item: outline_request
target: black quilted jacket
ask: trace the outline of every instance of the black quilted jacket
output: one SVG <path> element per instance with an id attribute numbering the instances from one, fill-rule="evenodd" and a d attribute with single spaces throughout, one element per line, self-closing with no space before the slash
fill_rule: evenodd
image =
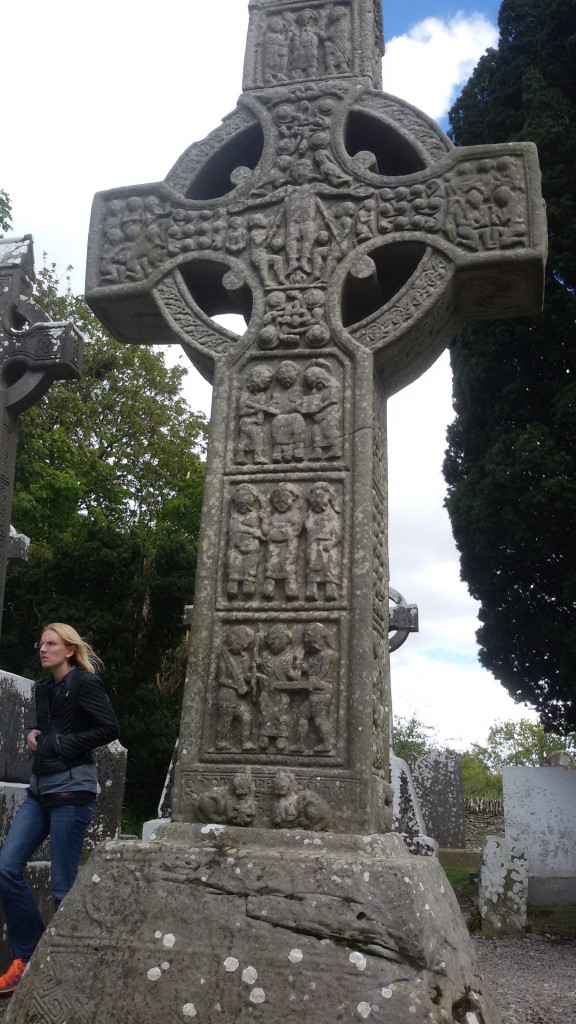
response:
<path id="1" fill-rule="evenodd" d="M 99 676 L 74 667 L 55 687 L 49 685 L 50 677 L 44 677 L 37 681 L 35 691 L 37 718 L 36 728 L 41 731 L 31 768 L 36 774 L 43 775 L 59 772 L 84 763 L 94 761 L 92 750 L 117 738 L 119 734 L 118 722 Z"/>

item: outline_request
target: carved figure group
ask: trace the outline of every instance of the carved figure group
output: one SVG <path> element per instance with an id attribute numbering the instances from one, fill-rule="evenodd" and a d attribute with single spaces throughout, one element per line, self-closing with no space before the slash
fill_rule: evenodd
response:
<path id="1" fill-rule="evenodd" d="M 298 828 L 317 831 L 328 831 L 333 825 L 333 813 L 327 801 L 317 793 L 307 788 L 298 788 L 294 773 L 287 771 L 279 771 L 274 778 L 271 824 L 279 828 Z M 254 782 L 249 769 L 245 772 L 238 772 L 227 785 L 205 790 L 194 800 L 193 807 L 196 820 L 201 822 L 226 824 L 234 826 L 251 827 L 257 814 L 257 807 Z"/>
<path id="2" fill-rule="evenodd" d="M 239 258 L 244 253 L 260 277 L 266 290 L 277 291 L 259 339 L 260 347 L 320 347 L 328 342 L 323 316 L 323 298 L 314 306 L 306 304 L 306 293 L 285 295 L 278 288 L 323 287 L 345 255 L 369 240 L 408 231 L 437 234 L 464 251 L 491 251 L 526 247 L 528 234 L 521 160 L 513 156 L 460 162 L 447 175 L 410 185 L 397 185 L 376 190 L 354 181 L 336 159 L 330 145 L 330 121 L 337 103 L 333 97 L 279 103 L 273 110 L 277 131 L 277 158 L 268 178 L 255 181 L 247 199 L 211 210 L 172 206 L 154 194 L 111 199 L 107 208 L 100 259 L 101 284 L 109 285 L 142 281 L 170 258 L 213 251 Z M 249 179 L 251 172 L 239 168 L 231 173 L 231 189 Z M 330 17 L 334 30 L 347 15 L 343 8 L 336 7 Z M 303 11 L 302 32 L 308 39 L 311 22 L 308 11 Z M 327 39 L 324 45 L 337 53 L 337 44 Z"/>
<path id="3" fill-rule="evenodd" d="M 343 458 L 342 411 L 342 386 L 329 360 L 317 359 L 305 365 L 303 373 L 299 364 L 290 360 L 283 360 L 274 371 L 269 364 L 258 363 L 249 367 L 240 389 L 238 401 L 238 424 L 235 462 L 240 465 L 264 465 L 268 463 L 302 463 L 306 461 L 337 461 Z"/>
<path id="4" fill-rule="evenodd" d="M 261 75 L 264 84 L 274 85 L 296 80 L 316 78 L 320 75 L 339 75 L 349 73 L 351 61 L 351 45 L 349 11 L 343 6 L 332 3 L 320 9 L 305 8 L 291 17 L 287 12 L 281 16 L 273 15 L 268 18 L 262 46 Z"/>
<path id="5" fill-rule="evenodd" d="M 215 750 L 220 751 L 250 751 L 258 748 L 263 752 L 330 755 L 335 752 L 334 721 L 337 678 L 337 657 L 331 630 L 320 623 L 307 623 L 302 627 L 277 622 L 265 632 L 241 625 L 231 627 L 226 632 L 221 643 L 217 667 L 217 709 Z"/>
<path id="6" fill-rule="evenodd" d="M 250 484 L 241 483 L 232 491 L 228 532 L 226 593 L 228 598 L 286 599 L 290 601 L 304 598 L 308 601 L 337 601 L 340 595 L 342 564 L 342 523 L 340 507 L 334 485 L 320 480 L 307 490 L 293 483 L 281 482 L 267 494 Z"/>

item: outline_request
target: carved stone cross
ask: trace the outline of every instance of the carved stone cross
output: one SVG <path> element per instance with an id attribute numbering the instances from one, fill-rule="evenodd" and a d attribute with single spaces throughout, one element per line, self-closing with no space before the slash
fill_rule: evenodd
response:
<path id="1" fill-rule="evenodd" d="M 387 501 L 385 399 L 428 369 L 464 321 L 534 313 L 540 308 L 546 236 L 535 146 L 518 144 L 456 149 L 433 121 L 406 103 L 379 91 L 382 47 L 378 0 L 251 0 L 243 93 L 236 108 L 212 134 L 186 151 L 162 183 L 111 190 L 95 197 L 89 244 L 87 299 L 114 336 L 130 343 L 180 342 L 197 368 L 214 384 L 212 423 L 191 643 L 173 806 L 176 820 L 221 820 L 259 825 L 290 825 L 359 833 L 390 828 Z M 249 327 L 241 337 L 210 319 L 225 312 L 241 312 Z"/>
<path id="2" fill-rule="evenodd" d="M 50 322 L 44 311 L 30 298 L 35 279 L 32 236 L 27 235 L 21 238 L 0 239 L 0 625 L 7 563 L 9 557 L 10 525 L 17 437 L 20 414 L 38 401 L 46 392 L 55 379 L 80 377 L 83 348 L 83 340 L 79 331 L 69 323 Z"/>

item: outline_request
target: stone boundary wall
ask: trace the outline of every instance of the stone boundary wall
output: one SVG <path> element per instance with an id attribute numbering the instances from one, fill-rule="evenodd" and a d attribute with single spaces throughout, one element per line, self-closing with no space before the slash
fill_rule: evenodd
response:
<path id="1" fill-rule="evenodd" d="M 505 831 L 504 812 L 503 800 L 486 800 L 479 798 L 466 798 L 465 803 L 465 825 L 466 849 L 481 849 L 487 835 L 504 836 Z"/>

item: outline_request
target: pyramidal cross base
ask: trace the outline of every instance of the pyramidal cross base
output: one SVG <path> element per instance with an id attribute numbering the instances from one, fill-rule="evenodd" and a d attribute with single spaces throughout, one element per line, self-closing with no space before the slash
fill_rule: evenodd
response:
<path id="1" fill-rule="evenodd" d="M 411 856 L 399 835 L 346 836 L 300 830 L 280 832 L 226 826 L 171 823 L 160 828 L 153 842 L 123 841 L 105 843 L 94 852 L 39 945 L 25 978 L 14 997 L 5 1023 L 48 1024 L 175 1024 L 191 1019 L 227 1024 L 322 1023 L 369 1020 L 395 1024 L 498 1024 L 501 1019 L 488 989 L 478 974 L 471 945 L 456 899 L 436 858 Z"/>

